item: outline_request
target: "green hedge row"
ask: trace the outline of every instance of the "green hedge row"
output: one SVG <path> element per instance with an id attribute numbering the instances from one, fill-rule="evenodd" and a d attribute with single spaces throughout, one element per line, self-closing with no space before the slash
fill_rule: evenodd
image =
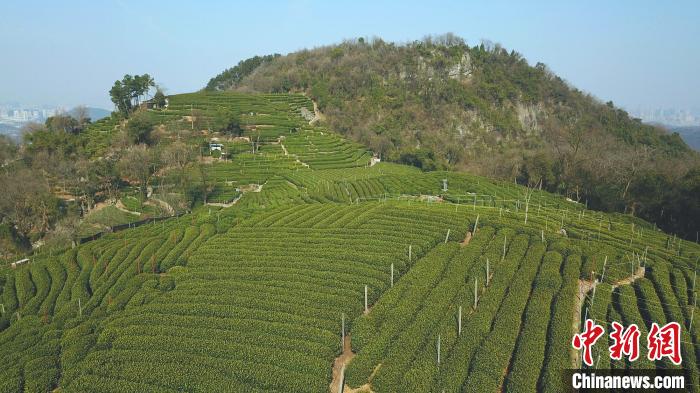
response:
<path id="1" fill-rule="evenodd" d="M 474 314 L 470 315 L 463 324 L 463 331 L 466 332 L 456 343 L 441 369 L 438 385 L 447 392 L 456 392 L 461 390 L 464 383 L 469 376 L 472 360 L 481 345 L 484 338 L 489 334 L 494 321 L 498 316 L 498 311 L 519 266 L 528 251 L 530 240 L 527 235 L 516 235 L 512 229 L 501 229 L 489 245 L 484 255 L 491 261 L 491 269 L 493 269 L 493 277 L 488 288 L 484 290 L 479 299 L 478 306 Z M 504 240 L 508 240 L 505 258 L 502 258 Z M 469 282 L 466 286 L 467 290 L 473 291 L 474 282 Z"/>
<path id="2" fill-rule="evenodd" d="M 346 377 L 349 384 L 356 386 L 364 384 L 376 365 L 380 363 L 386 351 L 396 338 L 411 322 L 422 305 L 425 298 L 439 282 L 446 267 L 457 251 L 458 246 L 451 244 L 446 244 L 437 247 L 415 263 L 413 268 L 392 288 L 382 297 L 370 314 L 360 316 L 354 321 L 352 333 L 353 350 L 358 354 L 347 370 Z"/>
<path id="3" fill-rule="evenodd" d="M 700 374 L 698 371 L 698 352 L 700 352 L 697 348 L 697 326 L 694 321 L 693 333 L 688 332 L 687 327 L 684 323 L 684 318 L 682 310 L 685 306 L 677 302 L 671 285 L 669 267 L 667 263 L 656 263 L 651 267 L 649 277 L 653 285 L 667 322 L 678 322 L 681 326 L 681 344 L 682 366 L 685 371 L 686 377 L 686 384 L 690 385 L 694 391 L 700 390 Z"/>
<path id="4" fill-rule="evenodd" d="M 565 390 L 564 382 L 562 376 L 563 371 L 572 367 L 571 358 L 571 340 L 574 333 L 572 329 L 572 318 L 575 300 L 578 293 L 578 278 L 580 274 L 581 258 L 579 254 L 571 253 L 566 257 L 562 271 L 562 285 L 554 300 L 547 330 L 547 345 L 545 349 L 545 360 L 538 381 L 537 390 L 543 392 L 560 392 Z"/>
<path id="5" fill-rule="evenodd" d="M 561 287 L 560 267 L 563 259 L 559 253 L 551 252 L 546 253 L 536 277 L 531 295 L 523 316 L 523 325 L 515 348 L 513 352 L 510 371 L 506 378 L 504 389 L 509 392 L 532 392 L 537 390 L 537 383 L 541 369 L 544 363 L 544 357 L 547 338 L 546 334 L 553 299 Z"/>
<path id="6" fill-rule="evenodd" d="M 462 388 L 468 392 L 477 392 L 483 389 L 490 391 L 497 391 L 503 383 L 504 370 L 508 368 L 520 329 L 524 311 L 533 287 L 533 283 L 545 253 L 545 245 L 540 242 L 533 242 L 520 264 L 508 288 L 507 294 L 503 299 L 493 323 L 493 328 L 484 339 L 475 353 L 471 363 L 469 375 Z"/>

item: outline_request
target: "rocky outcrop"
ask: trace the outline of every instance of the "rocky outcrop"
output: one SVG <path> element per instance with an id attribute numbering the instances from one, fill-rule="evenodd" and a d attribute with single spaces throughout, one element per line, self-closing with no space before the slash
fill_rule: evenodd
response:
<path id="1" fill-rule="evenodd" d="M 515 106 L 515 110 L 517 118 L 523 129 L 528 135 L 537 134 L 541 131 L 541 127 L 539 121 L 544 114 L 544 110 L 541 105 L 525 105 L 519 102 Z"/>
<path id="2" fill-rule="evenodd" d="M 300 113 L 303 118 L 307 121 L 311 122 L 315 117 L 315 114 L 306 108 L 304 107 L 303 106 L 300 110 Z"/>
<path id="3" fill-rule="evenodd" d="M 457 62 L 440 69 L 436 70 L 435 63 L 436 57 L 441 57 L 441 61 L 447 60 L 447 62 L 451 62 L 443 55 L 433 51 L 429 56 L 425 57 L 421 55 L 417 56 L 414 65 L 407 67 L 403 65 L 398 73 L 399 80 L 403 80 L 409 77 L 418 76 L 426 77 L 430 80 L 434 77 L 446 74 L 447 78 L 458 80 L 470 79 L 473 69 L 471 58 L 468 52 L 464 52 Z"/>
<path id="4" fill-rule="evenodd" d="M 473 70 L 471 60 L 469 53 L 465 52 L 462 56 L 459 62 L 448 68 L 448 77 L 452 79 L 456 79 L 460 80 L 469 78 L 471 75 Z"/>

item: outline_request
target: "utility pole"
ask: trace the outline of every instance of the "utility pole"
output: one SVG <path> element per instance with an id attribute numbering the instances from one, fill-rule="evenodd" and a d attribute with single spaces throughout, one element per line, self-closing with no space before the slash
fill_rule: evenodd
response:
<path id="1" fill-rule="evenodd" d="M 560 226 L 560 230 L 563 229 L 564 219 L 564 213 L 562 210 L 562 217 Z"/>
<path id="2" fill-rule="evenodd" d="M 368 311 L 368 292 L 367 285 L 365 285 L 364 288 L 364 303 L 365 313 L 369 312 Z"/>
<path id="3" fill-rule="evenodd" d="M 462 324 L 462 306 L 459 306 L 458 313 L 458 336 L 461 336 Z M 691 321 L 692 323 L 692 319 L 691 317 Z"/>
<path id="4" fill-rule="evenodd" d="M 489 260 L 487 257 L 486 264 L 486 285 L 488 288 L 490 281 Z"/>
<path id="5" fill-rule="evenodd" d="M 691 331 L 692 329 L 694 315 L 694 311 L 697 306 L 697 293 L 695 293 L 694 296 L 694 301 L 693 308 L 691 311 L 691 318 L 688 330 Z"/>
<path id="6" fill-rule="evenodd" d="M 604 281 L 605 269 L 607 262 L 608 258 L 606 254 L 604 262 L 603 269 L 600 282 L 602 282 Z"/>
<path id="7" fill-rule="evenodd" d="M 341 315 L 341 353 L 343 349 L 344 348 L 345 330 L 345 316 L 343 312 Z"/>
<path id="8" fill-rule="evenodd" d="M 343 365 L 341 369 L 340 376 L 338 384 L 338 390 L 337 388 L 338 393 L 343 393 L 344 389 L 344 379 L 345 365 Z"/>
<path id="9" fill-rule="evenodd" d="M 395 264 L 391 263 L 391 287 L 395 286 L 394 285 L 394 265 Z"/>
<path id="10" fill-rule="evenodd" d="M 529 207 L 529 202 L 532 195 L 532 192 L 534 192 L 534 188 L 531 192 L 528 184 L 528 188 L 526 192 L 525 207 L 525 215 L 524 222 L 525 226 L 527 224 Z"/>

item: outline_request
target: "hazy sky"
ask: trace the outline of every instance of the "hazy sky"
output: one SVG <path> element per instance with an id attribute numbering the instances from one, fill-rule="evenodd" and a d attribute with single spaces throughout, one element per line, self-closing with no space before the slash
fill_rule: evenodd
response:
<path id="1" fill-rule="evenodd" d="M 257 54 L 286 53 L 300 49 L 338 42 L 345 38 L 380 36 L 386 40 L 402 42 L 421 38 L 425 35 L 452 32 L 463 37 L 472 45 L 485 38 L 522 53 L 532 64 L 540 61 L 579 88 L 632 110 L 638 107 L 700 108 L 700 1 L 581 1 L 576 4 L 572 1 L 422 1 L 418 2 L 358 1 L 346 2 L 286 1 L 246 1 L 238 3 L 230 1 L 69 1 L 3 0 L 0 6 L 0 101 L 70 106 L 81 104 L 112 108 L 107 92 L 115 80 L 127 73 L 150 73 L 170 94 L 201 89 L 211 77 L 241 60 Z"/>

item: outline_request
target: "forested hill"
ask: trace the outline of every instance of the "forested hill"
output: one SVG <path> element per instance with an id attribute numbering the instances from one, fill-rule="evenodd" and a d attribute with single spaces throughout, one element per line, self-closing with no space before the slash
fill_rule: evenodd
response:
<path id="1" fill-rule="evenodd" d="M 488 42 L 471 47 L 458 37 L 449 34 L 404 44 L 389 43 L 378 39 L 349 40 L 340 44 L 299 51 L 284 56 L 272 55 L 245 60 L 210 80 L 206 90 L 234 90 L 250 92 L 303 92 L 315 100 L 322 115 L 320 119 L 330 127 L 368 146 L 385 159 L 417 166 L 423 169 L 460 169 L 495 178 L 512 180 L 564 194 L 597 209 L 632 213 L 685 236 L 695 237 L 698 217 L 692 207 L 700 204 L 693 190 L 698 187 L 698 155 L 689 148 L 679 135 L 641 122 L 609 102 L 605 103 L 571 86 L 541 63 L 530 65 L 519 53 Z"/>

